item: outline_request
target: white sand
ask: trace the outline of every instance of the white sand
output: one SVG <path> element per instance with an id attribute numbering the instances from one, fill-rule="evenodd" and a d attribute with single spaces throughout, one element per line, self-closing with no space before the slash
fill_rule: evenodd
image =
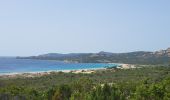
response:
<path id="1" fill-rule="evenodd" d="M 19 73 L 14 73 L 0 74 L 0 77 L 7 78 L 22 77 L 38 77 L 46 75 L 48 75 L 54 72 L 55 73 L 59 72 L 70 73 L 70 72 L 73 73 L 77 74 L 80 73 L 89 74 L 95 72 L 95 70 L 102 70 L 103 69 L 104 70 L 106 68 L 96 68 L 94 69 L 86 69 L 72 70 L 55 70 L 47 71 L 37 72 L 33 72 Z"/>
<path id="2" fill-rule="evenodd" d="M 55 73 L 59 72 L 70 73 L 70 72 L 73 73 L 77 74 L 80 73 L 89 74 L 93 73 L 97 70 L 106 70 L 106 68 L 92 68 L 88 69 L 84 69 L 72 70 L 55 70 L 47 71 L 37 72 L 33 72 L 19 73 L 12 73 L 4 74 L 0 74 L 0 78 L 3 77 L 3 78 L 7 78 L 22 77 L 38 77 L 46 75 L 48 75 L 54 72 Z M 135 65 L 127 64 L 119 64 L 120 66 L 116 68 L 123 69 L 127 69 L 136 68 Z"/>

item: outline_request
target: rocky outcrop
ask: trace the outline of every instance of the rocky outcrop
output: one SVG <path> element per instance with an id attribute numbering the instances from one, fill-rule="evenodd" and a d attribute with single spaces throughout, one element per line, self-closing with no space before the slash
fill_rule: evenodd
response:
<path id="1" fill-rule="evenodd" d="M 166 56 L 170 57 L 170 48 L 169 48 L 165 50 L 161 50 L 154 52 L 155 56 Z"/>
<path id="2" fill-rule="evenodd" d="M 170 56 L 170 49 L 169 47 L 166 51 L 168 56 L 169 58 Z"/>

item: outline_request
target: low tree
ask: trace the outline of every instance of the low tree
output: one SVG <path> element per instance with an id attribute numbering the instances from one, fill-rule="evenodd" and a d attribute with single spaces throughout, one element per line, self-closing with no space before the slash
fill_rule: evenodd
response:
<path id="1" fill-rule="evenodd" d="M 55 92 L 53 96 L 52 95 L 52 100 L 69 100 L 69 99 L 71 96 L 71 88 L 67 85 L 62 85 L 58 87 Z"/>

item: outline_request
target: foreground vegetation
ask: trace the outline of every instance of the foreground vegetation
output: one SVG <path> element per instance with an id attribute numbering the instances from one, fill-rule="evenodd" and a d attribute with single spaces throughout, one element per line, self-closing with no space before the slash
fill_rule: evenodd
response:
<path id="1" fill-rule="evenodd" d="M 155 67 L 146 67 L 134 69 L 121 70 L 119 69 L 100 70 L 94 73 L 90 74 L 82 74 L 64 73 L 60 72 L 56 73 L 54 72 L 49 75 L 41 76 L 43 77 L 26 78 L 22 77 L 10 78 L 0 78 L 0 100 L 170 100 L 170 67 L 159 66 Z"/>

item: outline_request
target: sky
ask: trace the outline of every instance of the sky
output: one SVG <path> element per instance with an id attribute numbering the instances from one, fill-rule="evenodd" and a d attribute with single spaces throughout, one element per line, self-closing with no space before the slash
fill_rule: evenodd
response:
<path id="1" fill-rule="evenodd" d="M 118 53 L 124 52 L 139 51 L 152 51 L 169 48 L 170 46 L 170 0 L 0 0 L 0 56 L 29 56 L 42 54 L 47 53 L 66 53 L 95 52 L 104 51 Z"/>

